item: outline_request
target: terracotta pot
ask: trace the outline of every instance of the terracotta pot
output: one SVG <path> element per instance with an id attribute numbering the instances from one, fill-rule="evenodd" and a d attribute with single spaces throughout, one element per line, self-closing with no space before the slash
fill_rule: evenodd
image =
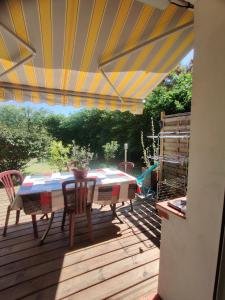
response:
<path id="1" fill-rule="evenodd" d="M 74 174 L 75 179 L 82 179 L 86 178 L 89 170 L 88 168 L 86 169 L 82 169 L 72 168 L 72 171 Z"/>

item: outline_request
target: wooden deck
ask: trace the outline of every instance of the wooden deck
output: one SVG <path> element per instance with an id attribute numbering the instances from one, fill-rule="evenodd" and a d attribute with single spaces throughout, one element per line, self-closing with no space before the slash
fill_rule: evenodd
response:
<path id="1" fill-rule="evenodd" d="M 15 219 L 15 212 L 11 212 L 10 223 L 6 238 L 2 237 L 2 232 L 7 204 L 5 196 L 1 189 L 0 194 L 0 229 L 0 299 L 49 299 L 113 299 L 138 299 L 157 291 L 159 255 L 160 225 L 160 219 L 150 204 L 144 201 L 136 201 L 134 205 L 134 213 L 129 212 L 129 206 L 119 206 L 119 213 L 125 224 L 121 224 L 116 220 L 112 221 L 111 212 L 107 206 L 100 210 L 99 206 L 94 206 L 93 215 L 94 235 L 95 239 L 94 243 L 90 244 L 87 237 L 87 226 L 85 218 L 81 217 L 76 220 L 76 244 L 73 250 L 68 249 L 68 234 L 67 227 L 63 234 L 60 229 L 62 212 L 58 213 L 44 245 L 38 246 L 38 241 L 33 239 L 32 226 L 30 216 L 22 214 L 19 225 L 14 225 Z M 40 235 L 46 226 L 46 221 L 39 220 L 38 225 Z"/>

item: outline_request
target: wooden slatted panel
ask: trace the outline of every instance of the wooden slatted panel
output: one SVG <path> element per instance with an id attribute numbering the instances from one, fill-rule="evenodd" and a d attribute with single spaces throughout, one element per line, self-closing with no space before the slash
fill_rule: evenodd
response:
<path id="1" fill-rule="evenodd" d="M 174 138 L 166 138 L 160 140 L 160 153 L 161 157 L 167 157 L 169 161 L 170 158 L 175 160 L 180 157 L 180 163 L 176 164 L 168 162 L 161 163 L 160 181 L 162 181 L 177 177 L 177 178 L 182 177 L 185 183 L 187 183 L 187 166 L 182 163 L 182 157 L 188 157 L 189 153 L 189 140 L 186 138 L 183 139 L 179 138 L 178 139 Z M 190 133 L 190 129 L 191 113 L 185 113 L 170 115 L 165 115 L 165 113 L 161 113 L 161 123 L 162 125 L 161 132 L 174 132 L 174 134 L 181 132 L 187 132 L 188 136 Z M 184 190 L 185 193 L 185 187 Z"/>

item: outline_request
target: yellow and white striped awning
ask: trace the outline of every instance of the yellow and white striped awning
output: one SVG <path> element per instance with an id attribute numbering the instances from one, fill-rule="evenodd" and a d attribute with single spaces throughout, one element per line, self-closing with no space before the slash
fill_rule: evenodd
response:
<path id="1" fill-rule="evenodd" d="M 171 4 L 163 11 L 135 0 L 0 0 L 0 100 L 31 101 L 35 103 L 44 102 L 51 104 L 59 104 L 90 107 L 96 107 L 102 109 L 129 111 L 133 113 L 142 113 L 143 105 L 143 100 L 151 91 L 184 56 L 193 46 L 193 13 L 189 10 Z"/>

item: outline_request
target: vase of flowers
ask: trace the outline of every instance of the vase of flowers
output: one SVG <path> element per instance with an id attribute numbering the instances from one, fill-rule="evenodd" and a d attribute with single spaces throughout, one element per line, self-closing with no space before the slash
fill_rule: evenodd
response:
<path id="1" fill-rule="evenodd" d="M 91 160 L 93 159 L 94 153 L 91 152 L 89 147 L 83 147 L 75 145 L 74 144 L 73 150 L 73 154 L 69 163 L 70 170 L 74 173 L 74 177 L 77 179 L 82 179 L 86 178 L 89 170 L 89 165 Z"/>

